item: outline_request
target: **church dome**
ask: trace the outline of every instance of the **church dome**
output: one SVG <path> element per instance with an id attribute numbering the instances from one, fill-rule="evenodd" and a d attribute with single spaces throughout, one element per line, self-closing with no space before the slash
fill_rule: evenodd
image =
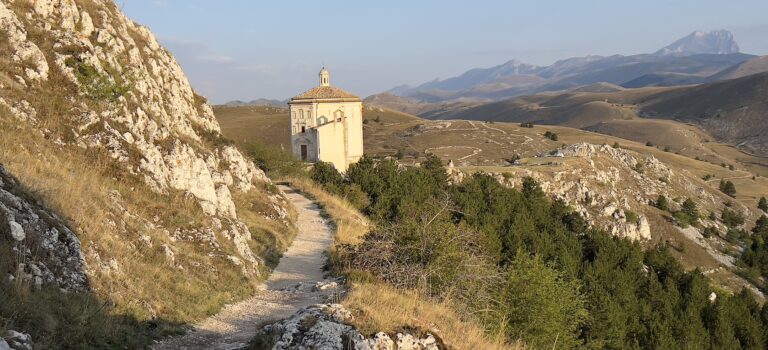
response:
<path id="1" fill-rule="evenodd" d="M 319 86 L 304 92 L 292 98 L 291 101 L 314 100 L 334 100 L 346 102 L 355 102 L 360 101 L 359 97 L 342 89 L 330 86 L 330 80 L 328 68 L 323 67 L 319 73 Z"/>
<path id="2" fill-rule="evenodd" d="M 295 100 L 316 99 L 352 99 L 361 100 L 358 96 L 343 90 L 339 88 L 328 86 L 318 86 L 294 97 L 290 100 L 295 101 Z"/>

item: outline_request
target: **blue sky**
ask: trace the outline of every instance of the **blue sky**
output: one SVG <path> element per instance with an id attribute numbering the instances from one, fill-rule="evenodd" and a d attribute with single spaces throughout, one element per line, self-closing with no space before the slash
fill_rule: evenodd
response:
<path id="1" fill-rule="evenodd" d="M 492 0 L 457 1 L 397 0 L 378 1 L 306 0 L 115 0 L 130 18 L 149 27 L 179 60 L 195 88 L 216 104 L 236 99 L 248 100 L 260 97 L 284 99 L 317 85 L 317 73 L 323 64 L 330 68 L 332 84 L 363 96 L 383 91 L 401 84 L 413 84 L 457 75 L 471 68 L 492 66 L 514 59 L 541 65 L 550 64 L 559 59 L 588 55 L 635 54 L 652 52 L 695 30 L 726 29 L 732 31 L 743 53 L 768 54 L 768 0 L 655 0 L 633 1 L 586 0 L 534 1 Z"/>

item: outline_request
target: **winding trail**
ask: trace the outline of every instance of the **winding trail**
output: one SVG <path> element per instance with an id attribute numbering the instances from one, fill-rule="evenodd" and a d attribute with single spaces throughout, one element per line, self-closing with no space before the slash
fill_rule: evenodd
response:
<path id="1" fill-rule="evenodd" d="M 253 338 L 260 326 L 288 317 L 299 309 L 311 305 L 323 302 L 328 293 L 312 290 L 315 283 L 324 280 L 322 270 L 325 263 L 324 253 L 331 243 L 333 235 L 329 223 L 321 217 L 318 205 L 289 187 L 279 186 L 297 210 L 298 218 L 297 222 L 298 234 L 266 282 L 261 285 L 256 295 L 244 301 L 227 306 L 216 315 L 208 318 L 195 325 L 193 330 L 182 336 L 167 339 L 155 344 L 153 350 L 198 349 L 231 350 L 242 348 Z"/>

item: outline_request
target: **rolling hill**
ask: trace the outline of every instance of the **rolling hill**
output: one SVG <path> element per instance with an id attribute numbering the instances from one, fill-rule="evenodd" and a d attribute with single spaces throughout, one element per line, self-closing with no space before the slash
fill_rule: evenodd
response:
<path id="1" fill-rule="evenodd" d="M 445 109 L 431 113 L 441 119 L 461 119 L 518 122 L 532 122 L 538 124 L 561 125 L 590 130 L 622 134 L 626 138 L 638 141 L 646 141 L 671 147 L 676 151 L 686 152 L 687 147 L 675 145 L 690 142 L 673 142 L 660 135 L 666 135 L 658 121 L 652 121 L 647 118 L 674 120 L 695 125 L 705 130 L 720 142 L 728 143 L 757 156 L 747 163 L 767 163 L 762 156 L 768 155 L 768 124 L 765 119 L 768 103 L 765 97 L 768 90 L 768 73 L 760 73 L 736 79 L 685 87 L 651 87 L 609 92 L 568 92 L 556 94 L 543 94 L 519 97 L 501 101 L 474 105 L 458 109 Z"/>
<path id="2" fill-rule="evenodd" d="M 718 238 L 702 239 L 693 232 L 679 230 L 665 214 L 646 204 L 661 193 L 670 198 L 696 198 L 703 212 L 719 212 L 729 199 L 717 190 L 717 179 L 730 178 L 740 190 L 735 204 L 754 220 L 756 199 L 762 195 L 768 195 L 768 178 L 760 177 L 753 179 L 751 170 L 741 166 L 732 170 L 719 163 L 736 164 L 731 147 L 713 142 L 711 136 L 696 127 L 669 120 L 617 119 L 616 129 L 625 134 L 638 126 L 631 123 L 654 123 L 654 131 L 668 130 L 664 133 L 650 131 L 641 135 L 642 141 L 626 140 L 620 132 L 613 136 L 570 127 L 537 125 L 532 128 L 524 128 L 512 123 L 463 120 L 428 120 L 381 108 L 365 106 L 365 154 L 382 157 L 398 157 L 403 164 L 421 163 L 425 152 L 435 154 L 446 162 L 453 161 L 452 176 L 459 177 L 480 171 L 492 174 L 505 183 L 514 186 L 526 175 L 538 179 L 546 192 L 581 209 L 592 223 L 604 227 L 615 234 L 639 239 L 647 227 L 628 224 L 625 219 L 613 217 L 613 205 L 642 216 L 650 229 L 649 244 L 663 242 L 679 248 L 674 254 L 689 269 L 696 267 L 709 272 L 721 287 L 736 290 L 749 284 L 736 275 L 729 252 L 735 248 Z M 239 106 L 243 118 L 238 120 L 225 117 L 219 119 L 224 135 L 232 138 L 234 130 L 249 129 L 249 136 L 244 140 L 269 140 L 275 127 L 289 129 L 287 112 L 280 118 L 254 115 L 251 119 L 244 117 L 253 111 Z M 681 155 L 655 145 L 647 146 L 645 137 L 678 145 Z M 588 204 L 578 199 L 584 197 L 585 190 L 595 201 Z M 643 162 L 645 170 L 641 173 L 633 169 L 635 162 Z M 557 142 L 544 136 L 548 130 L 559 135 Z M 715 177 L 707 181 L 701 180 L 706 174 Z M 643 130 L 652 130 L 646 125 L 640 125 Z M 607 146 L 617 144 L 618 148 Z"/>
<path id="3" fill-rule="evenodd" d="M 768 156 L 768 73 L 759 73 L 741 78 L 684 88 L 674 89 L 658 95 L 652 96 L 646 101 L 640 101 L 640 113 L 645 116 L 668 119 L 682 120 L 700 125 L 722 141 L 733 144 L 748 151 Z"/>

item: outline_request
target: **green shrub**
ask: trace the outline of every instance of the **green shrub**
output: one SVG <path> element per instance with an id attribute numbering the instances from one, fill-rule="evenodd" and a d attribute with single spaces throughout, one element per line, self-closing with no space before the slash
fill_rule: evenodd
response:
<path id="1" fill-rule="evenodd" d="M 727 208 L 722 211 L 721 218 L 722 222 L 729 228 L 735 228 L 744 224 L 745 219 L 743 215 L 733 210 Z"/>
<path id="2" fill-rule="evenodd" d="M 768 200 L 764 196 L 759 199 L 757 207 L 763 211 L 768 213 Z"/>
<path id="3" fill-rule="evenodd" d="M 641 174 L 645 173 L 644 172 L 644 164 L 641 162 L 637 162 L 632 167 L 633 170 Z"/>
<path id="4" fill-rule="evenodd" d="M 122 74 L 107 64 L 103 64 L 104 73 L 102 73 L 94 66 L 69 56 L 65 61 L 65 65 L 73 69 L 76 77 L 81 86 L 85 89 L 87 96 L 98 101 L 105 101 L 111 103 L 116 103 L 120 97 L 124 96 L 133 89 L 133 84 L 130 79 L 125 78 Z"/>
<path id="5" fill-rule="evenodd" d="M 714 236 L 719 236 L 720 232 L 718 231 L 716 227 L 712 226 L 708 226 L 702 231 L 702 235 L 704 238 L 708 238 Z"/>
<path id="6" fill-rule="evenodd" d="M 626 212 L 625 210 L 626 221 L 632 223 L 636 224 L 639 223 L 639 216 L 635 212 L 627 210 Z"/>
<path id="7" fill-rule="evenodd" d="M 687 228 L 695 221 L 689 215 L 682 211 L 677 211 L 673 213 L 673 217 L 675 220 L 678 226 L 682 228 Z"/>
<path id="8" fill-rule="evenodd" d="M 297 177 L 301 178 L 309 176 L 305 163 L 297 159 L 289 152 L 265 143 L 259 141 L 255 141 L 245 146 L 246 151 L 256 165 L 272 178 L 291 177 Z"/>
<path id="9" fill-rule="evenodd" d="M 558 135 L 555 133 L 550 131 L 546 131 L 544 134 L 544 137 L 549 139 L 553 141 L 558 141 Z"/>
<path id="10" fill-rule="evenodd" d="M 696 204 L 691 198 L 688 198 L 683 202 L 681 210 L 683 212 L 690 217 L 693 222 L 697 221 L 700 217 L 700 213 Z"/>
<path id="11" fill-rule="evenodd" d="M 341 173 L 336 169 L 332 163 L 319 161 L 315 163 L 310 174 L 310 178 L 317 183 L 332 189 L 334 193 L 338 193 L 338 189 L 343 183 L 344 179 Z"/>
<path id="12" fill-rule="evenodd" d="M 568 349 L 577 348 L 581 342 L 578 338 L 580 329 L 586 322 L 588 315 L 585 305 L 584 296 L 580 293 L 581 287 L 578 281 L 566 278 L 562 273 L 546 265 L 540 258 L 532 258 L 519 253 L 508 270 L 506 284 L 501 303 L 505 314 L 507 339 L 525 339 L 527 346 L 544 349 L 556 343 L 559 348 Z"/>
<path id="13" fill-rule="evenodd" d="M 665 211 L 669 211 L 670 209 L 668 199 L 663 195 L 659 195 L 655 203 L 655 206 L 659 209 Z"/>
<path id="14" fill-rule="evenodd" d="M 736 190 L 735 186 L 732 181 L 728 180 L 729 181 L 721 180 L 720 183 L 719 188 L 721 192 L 731 197 L 735 198 L 736 194 Z"/>

